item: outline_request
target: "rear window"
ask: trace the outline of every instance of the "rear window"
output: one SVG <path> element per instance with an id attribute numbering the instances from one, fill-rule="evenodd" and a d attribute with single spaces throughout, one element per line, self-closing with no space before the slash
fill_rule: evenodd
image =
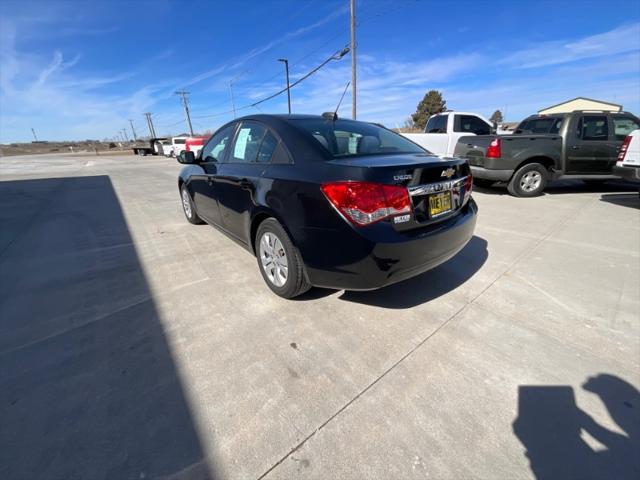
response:
<path id="1" fill-rule="evenodd" d="M 533 134 L 558 134 L 564 118 L 552 117 L 545 117 L 543 118 L 533 118 L 524 120 L 518 127 L 514 133 Z"/>
<path id="2" fill-rule="evenodd" d="M 174 144 L 185 144 L 186 140 L 187 139 L 175 139 L 173 140 Z"/>
<path id="3" fill-rule="evenodd" d="M 309 118 L 307 119 L 290 119 L 292 124 L 313 137 L 318 144 L 335 158 L 340 158 L 362 155 L 413 153 L 426 153 L 425 150 L 400 135 L 381 127 L 369 123 L 340 119 L 333 121 L 320 118 Z"/>

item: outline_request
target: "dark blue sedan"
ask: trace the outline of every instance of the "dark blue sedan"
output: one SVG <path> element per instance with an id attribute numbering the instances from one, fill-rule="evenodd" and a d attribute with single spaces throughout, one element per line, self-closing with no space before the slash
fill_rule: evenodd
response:
<path id="1" fill-rule="evenodd" d="M 471 197 L 472 179 L 468 164 L 463 160 L 436 157 L 400 135 L 374 124 L 337 118 L 333 113 L 321 116 L 301 115 L 256 115 L 237 119 L 223 126 L 214 134 L 196 157 L 192 152 L 183 152 L 177 160 L 186 165 L 180 173 L 178 184 L 186 219 L 193 224 L 208 222 L 241 243 L 256 256 L 261 274 L 272 291 L 285 298 L 293 298 L 314 286 L 353 290 L 374 289 L 415 276 L 444 262 L 461 250 L 473 235 L 478 207 Z"/>

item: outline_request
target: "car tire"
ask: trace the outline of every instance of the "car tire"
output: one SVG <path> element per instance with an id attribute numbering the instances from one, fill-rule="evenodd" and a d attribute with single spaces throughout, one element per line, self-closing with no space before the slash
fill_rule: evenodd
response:
<path id="1" fill-rule="evenodd" d="M 304 264 L 298 250 L 293 244 L 281 224 L 273 218 L 268 218 L 261 223 L 257 230 L 255 241 L 256 256 L 261 275 L 268 286 L 276 295 L 288 299 L 298 296 L 309 290 L 311 286 L 307 280 L 304 270 Z"/>
<path id="2" fill-rule="evenodd" d="M 494 180 L 485 179 L 479 178 L 475 178 L 474 176 L 473 181 L 474 185 L 481 188 L 488 188 L 492 187 L 495 182 Z"/>
<path id="3" fill-rule="evenodd" d="M 542 164 L 536 163 L 531 163 L 523 166 L 515 172 L 508 184 L 507 188 L 510 194 L 517 197 L 533 197 L 541 195 L 545 188 L 548 182 L 548 171 Z"/>
<path id="4" fill-rule="evenodd" d="M 183 211 L 187 220 L 192 224 L 196 225 L 204 223 L 202 219 L 197 215 L 193 201 L 191 196 L 185 184 L 180 187 L 181 201 L 183 207 Z"/>

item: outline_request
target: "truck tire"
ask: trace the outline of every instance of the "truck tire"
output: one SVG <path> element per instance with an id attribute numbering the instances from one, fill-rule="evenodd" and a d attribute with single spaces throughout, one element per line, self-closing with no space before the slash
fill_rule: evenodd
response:
<path id="1" fill-rule="evenodd" d="M 515 172 L 508 184 L 507 188 L 510 194 L 516 197 L 533 197 L 538 196 L 542 193 L 546 186 L 548 181 L 548 171 L 544 166 L 538 163 L 531 163 L 523 166 Z"/>

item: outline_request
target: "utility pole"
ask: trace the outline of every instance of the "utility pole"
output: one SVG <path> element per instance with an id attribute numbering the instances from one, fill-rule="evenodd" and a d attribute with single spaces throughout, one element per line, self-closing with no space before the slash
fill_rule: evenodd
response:
<path id="1" fill-rule="evenodd" d="M 355 0 L 350 0 L 350 19 L 351 39 L 351 43 L 352 77 L 351 81 L 352 89 L 352 117 L 355 121 L 357 117 L 357 98 L 356 75 L 356 25 L 355 4 Z"/>
<path id="2" fill-rule="evenodd" d="M 233 91 L 233 85 L 232 81 L 229 81 L 229 86 L 230 96 L 233 114 L 234 119 L 236 118 L 236 114 L 234 98 Z"/>
<path id="3" fill-rule="evenodd" d="M 286 83 L 288 100 L 288 113 L 291 114 L 291 98 L 290 89 L 289 72 L 288 59 L 284 58 L 280 58 L 282 59 L 278 59 L 278 61 L 283 62 L 285 66 L 286 79 Z"/>
<path id="4" fill-rule="evenodd" d="M 129 119 L 134 140 L 135 141 L 137 141 L 137 138 L 135 130 L 133 124 L 133 120 L 131 119 Z"/>
<path id="5" fill-rule="evenodd" d="M 152 113 L 148 112 L 144 114 L 146 117 L 149 131 L 152 138 L 156 138 L 156 133 L 151 119 Z"/>
<path id="6" fill-rule="evenodd" d="M 184 91 L 176 91 L 175 93 L 183 98 L 182 99 L 182 100 L 188 125 L 190 133 L 191 136 L 195 135 L 194 134 L 191 122 L 188 104 L 188 97 L 189 92 L 182 90 Z"/>
<path id="7" fill-rule="evenodd" d="M 38 142 L 38 139 L 35 132 L 34 128 L 31 128 L 31 130 L 33 134 L 35 141 Z"/>

